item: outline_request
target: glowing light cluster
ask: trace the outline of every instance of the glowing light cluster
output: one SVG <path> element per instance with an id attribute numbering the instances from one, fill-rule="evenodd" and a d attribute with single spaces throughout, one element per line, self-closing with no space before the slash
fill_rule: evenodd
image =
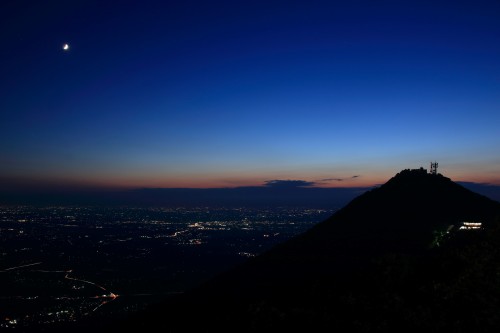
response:
<path id="1" fill-rule="evenodd" d="M 482 223 L 480 222 L 463 222 L 459 229 L 462 230 L 472 230 L 481 229 L 482 225 Z"/>

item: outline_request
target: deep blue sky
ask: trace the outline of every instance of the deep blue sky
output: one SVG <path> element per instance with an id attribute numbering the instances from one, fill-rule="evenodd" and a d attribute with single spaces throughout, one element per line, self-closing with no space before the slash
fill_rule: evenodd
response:
<path id="1" fill-rule="evenodd" d="M 50 184 L 137 187 L 225 187 L 262 184 L 273 179 L 298 179 L 324 186 L 367 186 L 382 183 L 403 168 L 427 167 L 430 160 L 439 160 L 441 172 L 455 180 L 500 184 L 500 2 L 462 1 L 81 1 L 2 1 L 0 8 L 0 179 L 9 186 Z M 64 43 L 71 45 L 68 51 L 61 49 Z"/>

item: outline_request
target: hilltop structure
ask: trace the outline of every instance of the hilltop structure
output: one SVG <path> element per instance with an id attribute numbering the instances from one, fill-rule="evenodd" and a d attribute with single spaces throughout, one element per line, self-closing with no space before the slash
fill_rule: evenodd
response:
<path id="1" fill-rule="evenodd" d="M 437 175 L 437 173 L 438 163 L 436 162 L 431 162 L 430 165 L 430 173 L 433 175 Z"/>

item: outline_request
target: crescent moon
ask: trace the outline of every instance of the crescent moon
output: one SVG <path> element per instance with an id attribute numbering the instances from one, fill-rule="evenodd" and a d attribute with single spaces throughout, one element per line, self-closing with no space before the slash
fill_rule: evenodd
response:
<path id="1" fill-rule="evenodd" d="M 63 50 L 67 51 L 68 49 L 69 51 L 69 43 L 68 45 L 67 43 L 63 45 Z"/>

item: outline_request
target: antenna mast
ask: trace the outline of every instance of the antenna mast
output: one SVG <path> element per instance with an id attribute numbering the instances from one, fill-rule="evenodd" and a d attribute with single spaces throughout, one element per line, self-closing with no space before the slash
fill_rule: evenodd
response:
<path id="1" fill-rule="evenodd" d="M 438 163 L 436 162 L 431 162 L 430 165 L 430 174 L 434 175 L 438 175 L 437 174 Z"/>

